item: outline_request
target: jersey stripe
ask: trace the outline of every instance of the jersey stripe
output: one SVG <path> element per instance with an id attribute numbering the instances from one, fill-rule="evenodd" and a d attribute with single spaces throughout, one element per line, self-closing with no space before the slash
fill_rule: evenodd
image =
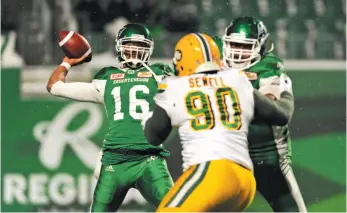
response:
<path id="1" fill-rule="evenodd" d="M 165 92 L 166 88 L 167 90 L 167 84 L 161 83 L 159 83 L 158 86 L 158 91 L 156 92 L 161 93 Z"/>
<path id="2" fill-rule="evenodd" d="M 163 90 L 167 89 L 168 86 L 166 85 L 168 84 L 160 83 L 159 82 L 158 89 L 162 89 Z"/>

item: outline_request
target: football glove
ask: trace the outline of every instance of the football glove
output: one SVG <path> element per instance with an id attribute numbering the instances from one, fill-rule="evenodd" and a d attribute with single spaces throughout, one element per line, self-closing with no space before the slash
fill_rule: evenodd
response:
<path id="1" fill-rule="evenodd" d="M 283 74 L 279 75 L 281 76 L 274 76 L 267 78 L 260 79 L 259 86 L 259 92 L 260 92 L 265 95 L 268 94 L 274 95 L 276 99 L 280 99 L 281 95 L 282 92 L 286 91 L 292 94 L 292 84 L 291 80 L 287 75 Z"/>

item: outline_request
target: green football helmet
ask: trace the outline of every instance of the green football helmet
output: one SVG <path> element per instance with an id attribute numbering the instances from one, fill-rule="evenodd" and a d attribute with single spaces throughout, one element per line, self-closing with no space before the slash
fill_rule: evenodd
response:
<path id="1" fill-rule="evenodd" d="M 133 23 L 125 25 L 122 29 L 120 29 L 117 36 L 115 48 L 117 53 L 117 57 L 120 63 L 124 64 L 126 67 L 135 69 L 141 67 L 144 63 L 148 64 L 150 58 L 153 52 L 154 44 L 152 36 L 148 28 L 140 24 Z"/>
<path id="2" fill-rule="evenodd" d="M 226 29 L 223 38 L 223 60 L 224 66 L 237 68 L 240 69 L 246 69 L 250 67 L 259 62 L 261 58 L 265 53 L 266 49 L 265 45 L 269 35 L 265 26 L 262 21 L 251 17 L 240 17 L 231 22 L 231 23 Z"/>

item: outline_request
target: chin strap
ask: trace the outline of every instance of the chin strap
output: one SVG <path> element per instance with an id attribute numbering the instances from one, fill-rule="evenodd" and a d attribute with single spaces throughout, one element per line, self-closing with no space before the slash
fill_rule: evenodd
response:
<path id="1" fill-rule="evenodd" d="M 227 67 L 226 68 L 230 67 L 238 69 L 240 69 L 244 70 L 249 68 L 253 66 L 258 63 L 261 59 L 261 56 L 260 56 L 256 58 L 255 58 L 253 62 L 251 61 L 249 61 L 247 65 L 243 66 L 248 62 L 240 63 L 239 64 L 237 63 L 229 61 L 231 60 L 223 59 L 223 67 Z"/>
<path id="2" fill-rule="evenodd" d="M 162 80 L 163 76 L 159 76 L 155 74 L 149 66 L 145 63 L 141 61 L 143 66 L 146 67 L 149 72 L 151 72 L 155 79 L 158 83 Z"/>
<path id="3" fill-rule="evenodd" d="M 269 53 L 273 51 L 274 49 L 274 43 L 271 43 L 271 46 L 269 50 L 265 52 Z"/>

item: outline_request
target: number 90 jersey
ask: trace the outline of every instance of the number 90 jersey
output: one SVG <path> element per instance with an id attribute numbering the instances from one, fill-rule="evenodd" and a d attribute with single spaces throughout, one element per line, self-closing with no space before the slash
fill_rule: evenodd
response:
<path id="1" fill-rule="evenodd" d="M 249 156 L 247 139 L 248 127 L 254 115 L 254 104 L 253 89 L 245 74 L 241 71 L 229 69 L 222 71 L 208 74 L 206 73 L 197 73 L 189 76 L 179 77 L 168 77 L 161 82 L 158 87 L 158 93 L 154 99 L 157 105 L 164 109 L 170 118 L 172 126 L 178 126 L 183 150 L 182 154 L 184 163 L 183 166 L 184 170 L 195 164 L 218 159 L 230 159 L 230 160 L 252 170 L 253 166 Z"/>

